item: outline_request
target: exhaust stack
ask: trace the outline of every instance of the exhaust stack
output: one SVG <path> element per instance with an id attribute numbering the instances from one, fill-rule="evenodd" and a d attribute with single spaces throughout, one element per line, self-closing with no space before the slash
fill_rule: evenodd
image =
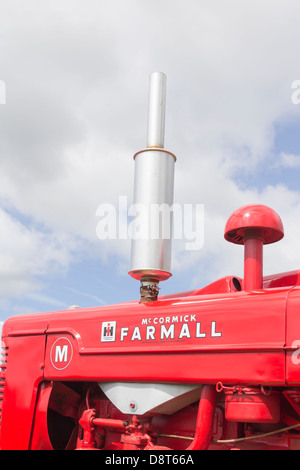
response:
<path id="1" fill-rule="evenodd" d="M 149 102 L 148 133 L 147 148 L 138 152 L 134 156 L 135 165 L 134 186 L 134 207 L 143 222 L 140 232 L 133 237 L 131 251 L 131 265 L 129 273 L 132 277 L 140 281 L 141 302 L 157 300 L 159 282 L 168 279 L 171 275 L 172 214 L 174 183 L 174 169 L 176 158 L 172 153 L 164 149 L 166 94 L 166 74 L 155 72 L 150 75 Z"/>

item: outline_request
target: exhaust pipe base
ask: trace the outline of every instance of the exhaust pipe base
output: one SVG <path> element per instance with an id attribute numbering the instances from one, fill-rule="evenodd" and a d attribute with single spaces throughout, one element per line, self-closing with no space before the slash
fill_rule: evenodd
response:
<path id="1" fill-rule="evenodd" d="M 159 281 L 157 280 L 153 280 L 147 279 L 149 280 L 141 280 L 140 293 L 141 297 L 140 298 L 140 303 L 144 303 L 157 300 L 159 289 L 158 284 L 159 286 Z"/>

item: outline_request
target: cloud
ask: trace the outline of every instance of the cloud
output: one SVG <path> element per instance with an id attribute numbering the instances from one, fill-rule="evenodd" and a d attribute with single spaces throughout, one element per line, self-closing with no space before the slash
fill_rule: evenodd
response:
<path id="1" fill-rule="evenodd" d="M 17 297 L 31 290 L 41 288 L 41 279 L 47 275 L 66 270 L 69 264 L 72 260 L 72 238 L 65 233 L 54 232 L 52 233 L 46 233 L 31 226 L 26 226 L 9 213 L 1 209 L 0 212 L 0 281 L 0 289 L 1 295 L 9 297 Z"/>
<path id="2" fill-rule="evenodd" d="M 275 164 L 276 167 L 291 168 L 296 168 L 300 167 L 300 155 L 297 155 L 289 153 L 281 152 L 279 156 L 278 160 Z"/>
<path id="3" fill-rule="evenodd" d="M 101 242 L 96 238 L 97 206 L 103 202 L 117 205 L 120 194 L 132 199 L 134 162 L 131 156 L 146 145 L 148 83 L 149 72 L 160 70 L 167 74 L 166 148 L 176 153 L 175 184 L 175 202 L 205 205 L 205 244 L 198 253 L 184 252 L 182 242 L 174 243 L 173 268 L 175 273 L 186 272 L 199 264 L 201 271 L 191 282 L 205 282 L 224 273 L 228 268 L 241 271 L 241 261 L 236 248 L 223 241 L 224 225 L 231 212 L 241 205 L 253 202 L 262 202 L 279 209 L 286 226 L 289 243 L 282 242 L 275 258 L 268 258 L 272 268 L 294 266 L 297 259 L 293 258 L 299 232 L 295 222 L 299 215 L 299 192 L 275 183 L 261 189 L 239 184 L 236 175 L 239 168 L 254 175 L 257 167 L 274 153 L 275 132 L 274 125 L 299 116 L 299 108 L 291 103 L 291 85 L 298 77 L 299 2 L 293 1 L 240 2 L 235 0 L 203 2 L 191 0 L 188 6 L 178 1 L 86 1 L 54 1 L 47 4 L 31 0 L 25 2 L 4 2 L 1 15 L 4 26 L 0 49 L 3 79 L 6 86 L 6 104 L 0 107 L 0 176 L 1 228 L 0 239 L 2 295 L 10 295 L 34 292 L 54 269 L 68 270 L 75 260 L 90 256 L 109 266 L 111 257 L 117 260 L 111 268 L 117 271 L 130 260 L 129 241 L 110 240 Z M 280 165 L 296 167 L 297 155 L 281 148 Z"/>

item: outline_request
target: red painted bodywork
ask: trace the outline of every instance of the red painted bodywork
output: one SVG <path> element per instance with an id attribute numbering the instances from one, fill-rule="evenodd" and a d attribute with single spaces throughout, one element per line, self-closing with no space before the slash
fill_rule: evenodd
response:
<path id="1" fill-rule="evenodd" d="M 201 422 L 206 422 L 207 430 L 212 428 L 213 438 L 209 448 L 261 448 L 298 448 L 297 429 L 273 436 L 231 444 L 216 441 L 265 432 L 262 423 L 251 431 L 247 420 L 250 395 L 244 390 L 245 408 L 242 403 L 241 418 L 245 409 L 245 421 L 225 420 L 225 388 L 217 392 L 217 385 L 247 387 L 259 391 L 254 393 L 264 414 L 265 401 L 259 399 L 261 388 L 280 393 L 280 423 L 275 424 L 275 429 L 297 424 L 300 419 L 297 390 L 300 385 L 300 292 L 299 271 L 263 278 L 263 289 L 247 292 L 240 289 L 241 279 L 226 277 L 202 289 L 161 297 L 155 302 L 141 303 L 137 301 L 105 307 L 72 310 L 12 317 L 5 322 L 3 329 L 3 349 L 6 353 L 6 364 L 2 364 L 1 380 L 4 385 L 4 392 L 2 396 L 1 449 L 33 449 L 99 447 L 113 449 L 127 448 L 128 443 L 135 448 L 197 448 L 211 433 L 201 437 Z M 102 395 L 94 390 L 97 382 L 187 383 L 204 385 L 202 400 L 179 411 L 173 416 L 153 416 L 139 425 L 132 423 L 122 430 L 122 421 L 132 419 L 132 415 L 124 416 Z M 91 429 L 85 430 L 86 441 L 72 435 L 67 443 L 53 445 L 49 424 L 55 427 L 55 419 L 48 416 L 62 415 L 66 420 L 73 420 L 77 425 L 88 407 L 87 391 L 90 387 L 94 387 L 91 400 L 97 421 L 90 420 Z M 109 328 L 115 327 L 115 340 L 106 341 L 102 328 L 102 322 L 109 322 Z M 105 431 L 105 444 L 100 443 L 101 420 L 117 420 L 115 425 L 102 421 Z M 55 345 L 60 344 L 60 362 L 54 354 Z M 186 436 L 187 440 L 168 437 L 175 434 Z M 68 356 L 63 357 L 64 345 L 68 345 Z M 197 416 L 209 416 L 206 421 L 197 420 Z M 93 438 L 94 426 L 100 430 Z"/>

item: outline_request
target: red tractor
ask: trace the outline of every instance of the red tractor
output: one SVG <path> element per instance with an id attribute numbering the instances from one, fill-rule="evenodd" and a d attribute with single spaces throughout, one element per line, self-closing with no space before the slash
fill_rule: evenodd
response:
<path id="1" fill-rule="evenodd" d="M 227 276 L 199 289 L 171 295 L 158 295 L 158 284 L 170 276 L 170 239 L 133 240 L 130 275 L 141 281 L 140 300 L 105 307 L 71 310 L 11 317 L 4 324 L 2 334 L 0 413 L 0 449 L 61 450 L 146 450 L 155 451 L 215 449 L 300 449 L 300 270 L 263 277 L 262 245 L 278 241 L 284 236 L 281 218 L 271 209 L 262 205 L 249 205 L 239 209 L 230 216 L 225 228 L 225 238 L 230 242 L 244 245 L 244 277 Z M 156 73 L 151 75 L 148 147 L 135 155 L 135 201 L 144 204 L 171 204 L 175 156 L 162 147 L 165 75 Z"/>

